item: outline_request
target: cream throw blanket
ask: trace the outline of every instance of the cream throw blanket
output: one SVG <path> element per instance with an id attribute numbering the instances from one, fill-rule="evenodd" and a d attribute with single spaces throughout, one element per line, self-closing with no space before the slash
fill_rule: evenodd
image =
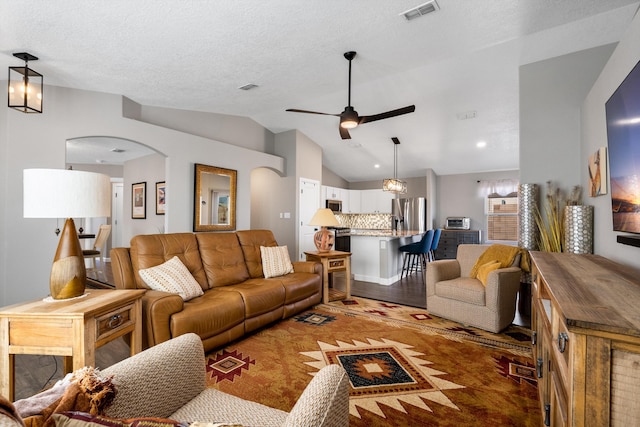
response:
<path id="1" fill-rule="evenodd" d="M 493 244 L 484 251 L 476 261 L 470 273 L 470 278 L 476 278 L 480 266 L 493 261 L 498 261 L 501 263 L 500 268 L 505 268 L 511 266 L 514 262 L 517 255 L 524 251 L 520 248 L 512 246 L 499 244 Z M 527 255 L 523 254 L 521 260 Z"/>

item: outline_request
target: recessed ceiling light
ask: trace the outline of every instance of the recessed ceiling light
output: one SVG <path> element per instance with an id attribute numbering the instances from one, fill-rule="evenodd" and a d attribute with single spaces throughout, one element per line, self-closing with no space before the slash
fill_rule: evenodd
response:
<path id="1" fill-rule="evenodd" d="M 484 141 L 480 141 L 475 145 L 479 148 L 483 148 L 486 147 L 487 143 Z"/>
<path id="2" fill-rule="evenodd" d="M 374 168 L 380 168 L 380 164 L 376 164 L 375 163 Z"/>

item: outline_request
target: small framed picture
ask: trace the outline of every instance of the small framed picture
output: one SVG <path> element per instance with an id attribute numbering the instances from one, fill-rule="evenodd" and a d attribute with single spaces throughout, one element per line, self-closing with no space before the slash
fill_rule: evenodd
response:
<path id="1" fill-rule="evenodd" d="M 132 184 L 132 219 L 146 219 L 146 182 L 141 182 L 139 183 Z"/>
<path id="2" fill-rule="evenodd" d="M 156 215 L 165 215 L 166 200 L 165 196 L 167 195 L 165 191 L 166 187 L 166 183 L 164 182 L 156 182 Z"/>

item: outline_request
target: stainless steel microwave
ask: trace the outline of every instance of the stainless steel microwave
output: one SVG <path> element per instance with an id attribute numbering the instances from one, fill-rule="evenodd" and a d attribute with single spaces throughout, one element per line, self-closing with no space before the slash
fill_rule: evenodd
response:
<path id="1" fill-rule="evenodd" d="M 470 230 L 470 218 L 466 217 L 447 217 L 445 227 L 446 229 L 459 230 Z"/>
<path id="2" fill-rule="evenodd" d="M 326 200 L 326 208 L 330 208 L 333 212 L 340 213 L 342 210 L 342 201 L 338 200 Z"/>

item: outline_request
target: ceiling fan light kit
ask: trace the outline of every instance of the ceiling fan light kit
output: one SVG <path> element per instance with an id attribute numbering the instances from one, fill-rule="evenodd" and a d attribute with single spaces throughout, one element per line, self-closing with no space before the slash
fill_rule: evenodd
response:
<path id="1" fill-rule="evenodd" d="M 288 109 L 285 111 L 292 112 L 335 116 L 340 118 L 339 127 L 339 132 L 342 139 L 352 139 L 347 129 L 352 129 L 362 124 L 410 113 L 415 111 L 415 105 L 405 107 L 373 115 L 365 116 L 359 116 L 357 112 L 351 104 L 351 63 L 356 55 L 356 51 L 349 51 L 344 53 L 344 57 L 349 61 L 348 84 L 348 104 L 341 114 L 335 114 L 297 109 Z"/>

